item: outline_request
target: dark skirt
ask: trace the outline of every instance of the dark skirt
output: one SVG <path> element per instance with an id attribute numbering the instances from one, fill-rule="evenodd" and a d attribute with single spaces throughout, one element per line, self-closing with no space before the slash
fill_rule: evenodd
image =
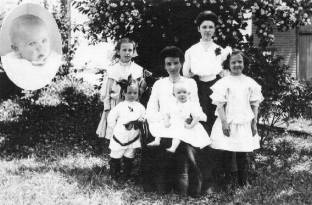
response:
<path id="1" fill-rule="evenodd" d="M 168 193 L 174 189 L 178 194 L 185 195 L 197 196 L 200 194 L 202 181 L 201 172 L 198 165 L 197 159 L 197 155 L 198 149 L 193 147 L 187 143 L 181 142 L 178 148 L 174 154 L 167 152 L 166 149 L 170 147 L 173 139 L 163 138 L 162 137 L 160 146 L 154 147 L 146 147 L 142 150 L 141 167 L 143 182 L 143 187 L 145 191 L 156 191 L 160 193 Z"/>
<path id="2" fill-rule="evenodd" d="M 217 150 L 207 147 L 200 151 L 200 166 L 203 177 L 203 192 L 210 187 L 218 186 L 216 181 L 218 173 L 218 168 L 216 167 L 220 164 L 219 159 L 220 161 L 220 156 L 219 150 Z M 210 96 L 212 93 L 211 87 L 220 79 L 219 75 L 215 80 L 204 82 L 199 80 L 198 76 L 195 76 L 194 79 L 196 82 L 198 89 L 198 95 L 200 104 L 203 110 L 207 117 L 207 121 L 203 122 L 200 122 L 203 126 L 209 135 L 210 136 L 213 125 L 216 119 L 215 113 L 216 107 L 212 102 Z"/>
<path id="3" fill-rule="evenodd" d="M 198 93 L 199 101 L 204 113 L 205 113 L 207 117 L 207 121 L 205 122 L 201 122 L 205 129 L 210 136 L 212 128 L 212 127 L 216 119 L 215 113 L 216 109 L 216 106 L 213 104 L 211 99 L 210 96 L 212 93 L 211 87 L 221 78 L 219 77 L 218 77 L 214 80 L 206 82 L 200 81 L 198 77 L 193 78 L 195 79 L 198 89 Z"/>

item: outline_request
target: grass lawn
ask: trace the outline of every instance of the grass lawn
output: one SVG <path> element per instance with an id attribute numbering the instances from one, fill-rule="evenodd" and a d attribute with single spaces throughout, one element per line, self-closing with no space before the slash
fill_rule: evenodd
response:
<path id="1" fill-rule="evenodd" d="M 311 157 L 312 151 L 312 136 L 287 136 L 280 135 L 265 144 L 265 148 L 255 154 L 255 164 L 252 174 L 252 184 L 249 188 L 235 190 L 229 192 L 213 193 L 197 199 L 180 197 L 174 194 L 166 195 L 158 195 L 154 193 L 144 193 L 139 185 L 134 183 L 114 184 L 107 176 L 108 158 L 107 153 L 101 156 L 94 154 L 92 146 L 78 146 L 70 142 L 61 144 L 56 141 L 47 143 L 40 143 L 33 147 L 32 154 L 26 157 L 15 156 L 2 151 L 0 165 L 0 204 L 97 204 L 312 204 L 312 161 Z"/>

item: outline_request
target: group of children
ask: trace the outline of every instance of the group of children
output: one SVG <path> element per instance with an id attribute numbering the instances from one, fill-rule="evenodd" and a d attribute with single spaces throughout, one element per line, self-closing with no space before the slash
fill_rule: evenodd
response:
<path id="1" fill-rule="evenodd" d="M 203 148 L 209 145 L 213 148 L 227 151 L 230 155 L 234 152 L 245 155 L 247 153 L 259 148 L 259 139 L 256 126 L 258 107 L 262 99 L 261 88 L 254 80 L 249 77 L 245 76 L 242 72 L 244 68 L 244 54 L 238 50 L 233 52 L 227 59 L 230 71 L 230 75 L 222 78 L 212 86 L 213 93 L 210 97 L 217 108 L 216 114 L 218 117 L 209 136 L 199 121 L 205 121 L 207 116 L 203 112 L 201 107 L 197 104 L 192 103 L 190 92 L 187 85 L 182 82 L 175 83 L 171 92 L 174 99 L 160 116 L 153 116 L 158 123 L 153 128 L 154 141 L 150 142 L 147 146 L 158 146 L 161 137 L 168 137 L 172 138 L 172 146 L 166 150 L 174 154 L 181 140 L 195 147 Z M 143 68 L 133 62 L 132 58 L 135 53 L 136 44 L 128 38 L 124 38 L 116 45 L 116 50 L 119 60 L 107 70 L 107 80 L 104 85 L 103 93 L 104 109 L 100 123 L 97 130 L 97 135 L 110 139 L 110 173 L 112 178 L 116 179 L 120 177 L 122 173 L 127 180 L 130 175 L 135 154 L 135 150 L 141 146 L 139 137 L 140 133 L 140 123 L 143 123 L 145 118 L 145 107 L 137 101 L 142 93 Z M 242 184 L 246 184 L 246 178 L 243 178 Z M 246 167 L 247 161 L 242 165 L 237 165 Z M 121 164 L 125 165 L 122 171 Z M 179 59 L 181 64 L 184 59 Z M 120 86 L 122 81 L 123 86 Z"/>

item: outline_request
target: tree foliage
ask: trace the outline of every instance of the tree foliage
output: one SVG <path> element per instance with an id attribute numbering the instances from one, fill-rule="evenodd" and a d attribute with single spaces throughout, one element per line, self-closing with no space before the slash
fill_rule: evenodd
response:
<path id="1" fill-rule="evenodd" d="M 98 0 L 77 0 L 72 3 L 79 11 L 87 15 L 90 20 L 84 30 L 89 38 L 93 43 L 105 40 L 108 38 L 116 40 L 124 36 L 129 36 L 135 39 L 139 44 L 139 60 L 142 65 L 157 73 L 158 60 L 157 56 L 159 52 L 165 45 L 174 44 L 180 47 L 184 50 L 199 39 L 197 29 L 194 24 L 194 20 L 197 14 L 203 10 L 210 10 L 218 14 L 219 22 L 214 39 L 219 45 L 237 47 L 242 48 L 244 42 L 253 40 L 246 36 L 244 37 L 241 30 L 246 28 L 245 14 L 249 13 L 253 13 L 253 22 L 257 27 L 257 34 L 260 39 L 260 46 L 264 49 L 274 42 L 273 26 L 277 26 L 279 30 L 285 31 L 300 25 L 305 25 L 310 23 L 309 17 L 311 13 L 312 4 L 307 0 L 298 1 L 292 0 L 258 0 L 254 1 L 238 0 L 138 0 L 134 1 L 130 0 L 108 0 L 104 1 Z"/>

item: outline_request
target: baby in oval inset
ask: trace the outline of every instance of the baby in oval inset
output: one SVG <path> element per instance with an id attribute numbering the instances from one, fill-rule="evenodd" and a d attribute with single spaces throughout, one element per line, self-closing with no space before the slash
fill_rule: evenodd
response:
<path id="1" fill-rule="evenodd" d="M 62 59 L 61 51 L 56 51 L 61 47 L 61 42 L 56 40 L 59 34 L 57 26 L 53 17 L 45 17 L 41 18 L 39 14 L 46 11 L 42 8 L 36 5 L 28 4 L 30 5 L 22 5 L 20 11 L 16 10 L 16 12 L 13 11 L 11 15 L 16 17 L 11 18 L 7 17 L 6 24 L 2 27 L 2 43 L 7 44 L 8 52 L 2 51 L 2 55 L 1 60 L 5 71 L 10 80 L 14 82 L 20 88 L 28 90 L 34 90 L 39 89 L 49 84 L 55 76 L 61 64 L 61 57 Z M 33 13 L 26 13 L 30 9 L 37 11 Z M 3 40 L 6 35 L 7 37 L 7 42 Z M 60 43 L 60 45 L 54 45 L 55 42 Z"/>

